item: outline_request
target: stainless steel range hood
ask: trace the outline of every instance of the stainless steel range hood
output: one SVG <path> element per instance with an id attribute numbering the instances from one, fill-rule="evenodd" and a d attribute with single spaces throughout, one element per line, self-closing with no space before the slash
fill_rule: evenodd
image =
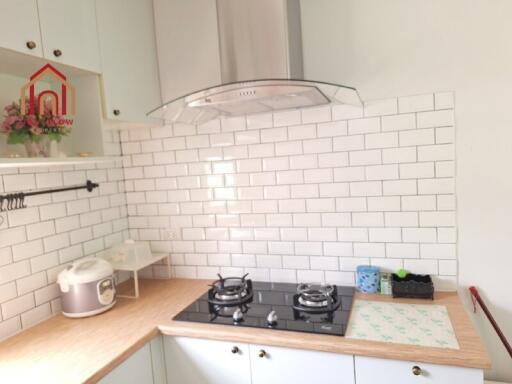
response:
<path id="1" fill-rule="evenodd" d="M 222 84 L 192 93 L 170 101 L 148 113 L 149 116 L 163 119 L 168 122 L 201 123 L 222 116 L 235 116 L 325 105 L 332 103 L 342 104 L 361 105 L 361 101 L 355 88 L 334 84 L 304 79 L 300 0 L 216 0 L 220 54 L 220 63 Z"/>

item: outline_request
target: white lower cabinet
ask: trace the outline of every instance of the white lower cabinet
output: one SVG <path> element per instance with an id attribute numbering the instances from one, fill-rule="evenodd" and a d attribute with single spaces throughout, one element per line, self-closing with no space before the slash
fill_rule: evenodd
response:
<path id="1" fill-rule="evenodd" d="M 328 384 L 354 384 L 354 361 L 353 356 L 322 352 L 258 345 L 249 345 L 252 376 L 252 384 L 311 384 L 315 383 Z"/>
<path id="2" fill-rule="evenodd" d="M 484 384 L 483 370 L 479 369 L 440 365 L 391 360 L 356 356 L 355 361 L 356 384 L 372 384 L 376 383 L 383 384 L 419 384 L 423 383 L 428 384 Z"/>
<path id="3" fill-rule="evenodd" d="M 249 354 L 249 345 L 241 343 L 179 337 L 164 337 L 164 351 L 168 384 L 251 384 Z"/>
<path id="4" fill-rule="evenodd" d="M 159 336 L 144 346 L 100 381 L 101 384 L 282 384 L 398 384 L 483 384 L 483 370 L 451 366 L 420 363 L 338 354 L 324 352 L 231 342 L 181 337 Z"/>
<path id="5" fill-rule="evenodd" d="M 324 384 L 354 384 L 353 356 L 259 345 L 250 345 L 241 343 L 177 337 L 164 337 L 164 350 L 167 372 L 168 384 L 280 384 L 284 383 L 303 384 L 311 384 L 318 381 Z"/>
<path id="6" fill-rule="evenodd" d="M 160 335 L 145 345 L 98 382 L 101 384 L 166 384 L 165 369 L 163 355 L 163 340 Z"/>

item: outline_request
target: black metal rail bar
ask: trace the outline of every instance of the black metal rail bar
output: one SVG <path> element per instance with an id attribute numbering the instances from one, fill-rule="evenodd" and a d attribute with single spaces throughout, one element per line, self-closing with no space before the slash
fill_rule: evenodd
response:
<path id="1" fill-rule="evenodd" d="M 69 187 L 52 189 L 43 190 L 24 193 L 25 192 L 9 193 L 11 194 L 0 195 L 0 212 L 18 209 L 25 208 L 24 200 L 27 196 L 31 196 L 52 193 L 74 190 L 85 189 L 89 192 L 98 187 L 100 185 L 89 180 L 88 179 L 84 185 L 73 186 Z"/>

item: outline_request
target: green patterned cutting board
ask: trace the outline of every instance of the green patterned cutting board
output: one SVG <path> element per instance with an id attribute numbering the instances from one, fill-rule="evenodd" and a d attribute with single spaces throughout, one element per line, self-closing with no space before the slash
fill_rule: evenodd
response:
<path id="1" fill-rule="evenodd" d="M 431 347 L 460 349 L 454 332 L 446 307 L 439 305 L 428 305 L 393 303 L 360 300 L 356 300 L 353 305 L 350 319 L 345 336 L 349 338 L 371 340 Z"/>

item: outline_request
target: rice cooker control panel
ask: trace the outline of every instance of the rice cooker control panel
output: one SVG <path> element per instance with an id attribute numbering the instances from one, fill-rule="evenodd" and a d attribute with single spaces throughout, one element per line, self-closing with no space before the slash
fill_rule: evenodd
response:
<path id="1" fill-rule="evenodd" d="M 111 304 L 114 300 L 115 296 L 115 290 L 114 283 L 112 278 L 107 278 L 109 279 L 104 279 L 98 282 L 98 298 L 99 302 L 103 305 L 107 305 Z"/>

